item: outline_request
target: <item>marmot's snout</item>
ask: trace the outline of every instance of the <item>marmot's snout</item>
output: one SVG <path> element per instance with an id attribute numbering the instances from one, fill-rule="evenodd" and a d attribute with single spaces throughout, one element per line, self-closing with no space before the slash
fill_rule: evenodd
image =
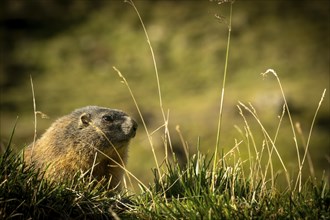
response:
<path id="1" fill-rule="evenodd" d="M 126 135 L 133 138 L 133 136 L 134 138 L 138 127 L 137 123 L 131 118 L 128 116 L 123 116 L 125 117 L 125 121 L 124 122 L 121 126 L 121 128 L 125 135 Z"/>

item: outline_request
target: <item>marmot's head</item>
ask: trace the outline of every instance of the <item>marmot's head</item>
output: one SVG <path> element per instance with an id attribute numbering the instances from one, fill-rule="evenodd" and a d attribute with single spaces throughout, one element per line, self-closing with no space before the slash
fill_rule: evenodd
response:
<path id="1" fill-rule="evenodd" d="M 126 146 L 130 139 L 134 137 L 136 133 L 137 127 L 137 123 L 130 117 L 125 113 L 119 110 L 115 109 L 111 109 L 103 107 L 93 106 L 89 106 L 78 109 L 76 109 L 71 115 L 78 119 L 78 125 L 79 133 L 84 135 L 87 139 L 86 142 L 93 141 L 100 143 L 93 143 L 97 145 L 101 143 L 102 147 L 113 146 L 117 147 Z M 100 140 L 99 142 L 95 136 L 96 134 Z"/>

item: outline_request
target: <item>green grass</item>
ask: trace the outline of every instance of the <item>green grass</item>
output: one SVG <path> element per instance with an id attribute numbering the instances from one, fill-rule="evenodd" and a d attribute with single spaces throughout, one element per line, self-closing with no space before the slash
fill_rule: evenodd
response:
<path id="1" fill-rule="evenodd" d="M 155 72 L 156 85 L 154 86 L 158 93 L 159 106 L 161 115 L 161 126 L 153 130 L 147 122 L 136 93 L 119 69 L 114 67 L 121 80 L 126 86 L 133 100 L 147 137 L 153 159 L 156 166 L 150 173 L 153 181 L 145 186 L 142 181 L 138 180 L 139 189 L 132 191 L 132 187 L 125 188 L 120 192 L 113 192 L 104 181 L 98 182 L 89 178 L 88 174 L 77 173 L 72 179 L 61 182 L 51 182 L 43 178 L 43 172 L 25 165 L 21 156 L 12 152 L 12 141 L 15 131 L 13 130 L 5 151 L 0 158 L 0 218 L 37 219 L 49 217 L 56 219 L 216 219 L 330 219 L 330 196 L 328 175 L 324 174 L 322 178 L 314 176 L 312 162 L 306 162 L 309 154 L 314 124 L 325 95 L 325 89 L 314 114 L 307 137 L 291 117 L 290 110 L 282 83 L 274 70 L 268 70 L 263 75 L 270 73 L 274 75 L 280 88 L 280 96 L 284 103 L 282 114 L 275 120 L 271 120 L 271 126 L 263 121 L 263 116 L 251 103 L 239 102 L 237 106 L 241 119 L 241 125 L 235 126 L 240 137 L 232 139 L 233 146 L 225 151 L 221 143 L 224 136 L 222 131 L 225 94 L 227 65 L 229 61 L 230 25 L 226 52 L 225 67 L 219 106 L 218 127 L 213 129 L 217 135 L 214 151 L 206 155 L 201 149 L 209 149 L 209 141 L 199 137 L 194 150 L 188 145 L 178 126 L 176 130 L 180 137 L 180 143 L 187 161 L 183 165 L 179 160 L 172 139 L 173 132 L 170 126 L 169 112 L 164 110 L 162 91 L 158 72 L 157 61 L 147 30 L 139 12 L 132 1 L 128 1 L 137 14 L 147 40 Z M 291 144 L 296 155 L 295 161 L 289 161 L 280 150 L 279 137 L 284 132 L 287 139 L 293 139 Z M 162 132 L 164 155 L 158 156 L 153 136 L 158 132 Z M 133 179 L 139 179 L 128 169 L 126 174 Z M 289 162 L 299 169 L 289 169 Z"/>
<path id="2" fill-rule="evenodd" d="M 313 179 L 306 181 L 302 186 L 300 192 L 287 189 L 282 191 L 264 184 L 262 179 L 256 178 L 253 173 L 245 174 L 241 168 L 242 162 L 238 161 L 234 167 L 227 165 L 225 156 L 218 160 L 216 168 L 212 164 L 212 158 L 205 156 L 199 152 L 191 156 L 186 166 L 181 167 L 176 163 L 166 162 L 162 167 L 162 176 L 160 177 L 155 169 L 154 173 L 154 182 L 148 187 L 141 186 L 140 193 L 115 193 L 108 189 L 104 182 L 87 181 L 78 173 L 72 180 L 60 183 L 49 182 L 42 177 L 42 172 L 25 166 L 21 157 L 13 154 L 9 147 L 0 158 L 0 219 L 26 219 L 31 218 L 35 219 L 46 218 L 61 219 L 66 218 L 83 219 L 87 218 L 102 219 L 214 219 L 330 219 L 330 196 L 329 187 L 325 180 L 318 181 Z M 211 178 L 214 173 L 215 179 Z"/>
<path id="3" fill-rule="evenodd" d="M 300 219 L 298 218 L 324 219 L 329 218 L 329 193 L 328 189 L 324 189 L 322 183 L 318 186 L 314 185 L 312 182 L 308 182 L 303 188 L 302 193 L 294 193 L 290 191 L 283 192 L 279 192 L 264 188 L 261 182 L 252 179 L 251 176 L 245 176 L 240 169 L 239 162 L 236 167 L 227 166 L 223 160 L 220 160 L 222 164 L 217 166 L 216 170 L 212 169 L 212 161 L 205 158 L 205 155 L 198 154 L 193 156 L 185 168 L 181 168 L 177 165 L 167 164 L 167 170 L 162 179 L 155 177 L 155 184 L 151 189 L 153 193 L 152 198 L 147 191 L 144 195 L 138 197 L 136 211 L 142 219 L 162 219 L 166 218 L 171 219 L 243 219 L 284 219 L 289 218 Z M 212 174 L 214 173 L 216 177 L 212 184 Z M 163 181 L 162 185 L 158 181 Z"/>
<path id="4" fill-rule="evenodd" d="M 25 165 L 21 156 L 14 154 L 9 146 L 1 156 L 0 161 L 0 219 L 43 219 L 47 218 L 56 219 L 65 219 L 72 218 L 77 219 L 90 218 L 107 219 L 114 215 L 113 213 L 119 212 L 125 208 L 121 204 L 125 201 L 129 201 L 127 196 L 111 191 L 108 186 L 104 181 L 97 182 L 94 180 L 87 181 L 88 178 L 78 173 L 71 179 L 64 182 L 51 182 L 43 178 L 43 172 L 34 168 Z"/>

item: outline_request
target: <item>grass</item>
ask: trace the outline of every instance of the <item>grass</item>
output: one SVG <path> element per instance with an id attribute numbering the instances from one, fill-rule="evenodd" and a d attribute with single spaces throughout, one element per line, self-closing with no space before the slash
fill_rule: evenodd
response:
<path id="1" fill-rule="evenodd" d="M 267 189 L 260 182 L 253 180 L 251 176 L 245 176 L 241 169 L 239 161 L 235 167 L 226 166 L 224 159 L 213 171 L 212 161 L 207 159 L 205 155 L 195 154 L 184 169 L 180 168 L 177 164 L 167 164 L 167 170 L 162 179 L 155 177 L 155 183 L 152 189 L 154 195 L 152 201 L 147 192 L 138 198 L 137 203 L 136 212 L 139 213 L 141 219 L 162 219 L 166 218 L 171 219 L 240 219 L 244 218 L 249 219 L 259 218 L 264 219 L 298 218 L 325 219 L 329 218 L 329 192 L 323 188 L 324 185 L 316 186 L 309 182 L 303 188 L 302 193 L 298 194 L 291 191 L 281 193 Z M 163 181 L 164 190 L 160 185 L 159 181 Z M 215 177 L 214 182 L 212 176 L 213 172 Z"/>
<path id="2" fill-rule="evenodd" d="M 84 175 L 77 174 L 70 180 L 60 183 L 50 182 L 43 178 L 43 172 L 25 165 L 21 158 L 11 152 L 9 147 L 1 157 L 0 162 L 1 173 L 0 196 L 0 219 L 42 219 L 46 218 L 57 219 L 78 218 L 76 219 L 96 217 L 101 219 L 113 216 L 113 212 L 123 209 L 120 204 L 127 198 L 120 194 L 116 194 L 111 191 L 104 182 L 89 181 L 85 181 Z"/>
<path id="3" fill-rule="evenodd" d="M 330 219 L 330 195 L 328 182 L 326 174 L 321 180 L 312 176 L 302 183 L 302 172 L 309 149 L 314 122 L 325 95 L 324 91 L 314 116 L 308 136 L 303 147 L 299 146 L 297 133 L 301 133 L 293 121 L 282 84 L 274 70 L 269 70 L 265 73 L 271 73 L 276 77 L 284 102 L 283 111 L 275 125 L 276 129 L 275 134 L 270 133 L 267 129 L 257 111 L 252 104 L 245 104 L 241 101 L 237 106 L 244 123 L 243 129 L 237 125 L 237 129 L 243 138 L 235 141 L 234 146 L 226 152 L 220 150 L 219 143 L 220 139 L 227 67 L 229 58 L 230 26 L 229 31 L 224 74 L 220 105 L 215 152 L 208 155 L 200 151 L 203 140 L 198 140 L 195 154 L 190 155 L 189 151 L 183 136 L 178 128 L 187 161 L 184 165 L 180 164 L 173 148 L 168 125 L 169 121 L 169 113 L 164 110 L 156 59 L 148 33 L 143 21 L 133 1 L 126 1 L 133 7 L 139 18 L 145 34 L 151 54 L 156 76 L 160 110 L 162 115 L 163 124 L 153 131 L 149 129 L 134 93 L 125 77 L 118 69 L 114 67 L 120 78 L 127 87 L 141 118 L 153 154 L 156 167 L 152 172 L 153 182 L 146 186 L 141 183 L 139 192 L 124 191 L 120 192 L 113 192 L 104 181 L 99 182 L 90 179 L 88 174 L 82 174 L 78 173 L 70 180 L 58 183 L 50 182 L 43 178 L 43 171 L 37 170 L 24 164 L 22 157 L 12 153 L 11 144 L 15 129 L 0 160 L 0 218 L 6 219 L 13 218 L 27 219 L 31 218 L 36 219 L 50 217 L 56 219 L 63 218 L 88 219 L 238 219 Z M 292 174 L 287 167 L 287 163 L 278 150 L 278 135 L 285 117 L 289 117 L 293 139 L 297 154 L 298 172 Z M 161 161 L 157 157 L 152 136 L 156 131 L 162 131 L 165 156 Z M 243 147 L 247 147 L 249 156 L 246 161 L 241 154 Z M 262 133 L 261 147 L 256 139 L 257 133 Z M 282 165 L 281 169 L 276 170 L 274 164 L 277 159 Z M 233 1 L 229 1 L 231 9 L 230 17 L 231 21 Z M 300 149 L 304 149 L 302 159 L 300 155 Z M 248 115 L 252 115 L 253 122 Z M 258 126 L 251 126 L 254 122 Z M 35 106 L 34 112 L 38 113 Z M 285 181 L 281 182 L 282 177 Z"/>
<path id="4" fill-rule="evenodd" d="M 212 164 L 212 157 L 208 157 L 199 152 L 191 156 L 187 164 L 183 167 L 175 163 L 166 162 L 162 167 L 162 176 L 158 176 L 158 171 L 154 170 L 154 183 L 147 187 L 141 185 L 141 189 L 139 193 L 128 194 L 123 192 L 119 193 L 112 192 L 104 182 L 88 181 L 79 173 L 70 181 L 59 183 L 50 182 L 43 178 L 42 171 L 36 170 L 32 167 L 26 167 L 21 158 L 7 149 L 0 159 L 0 219 L 26 219 L 30 218 L 37 219 L 44 218 L 61 219 L 65 218 L 82 219 L 90 218 L 97 219 L 208 219 L 303 219 L 330 219 L 330 196 L 329 187 L 325 179 L 319 181 L 312 179 L 305 182 L 301 187 L 300 192 L 289 189 L 281 192 L 274 187 L 269 187 L 267 181 L 274 181 L 270 178 L 265 181 L 254 172 L 247 174 L 242 169 L 244 162 L 238 160 L 233 168 L 225 162 L 231 155 L 223 155 L 214 168 Z"/>

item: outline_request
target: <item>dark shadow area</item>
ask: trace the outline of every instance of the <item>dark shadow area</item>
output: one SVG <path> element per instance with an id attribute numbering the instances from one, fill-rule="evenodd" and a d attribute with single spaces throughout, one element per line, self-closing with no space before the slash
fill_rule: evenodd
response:
<path id="1" fill-rule="evenodd" d="M 58 34 L 86 20 L 89 14 L 103 6 L 108 1 L 98 1 L 76 0 L 71 1 L 51 0 L 34 0 L 30 1 L 18 0 L 3 0 L 1 3 L 0 23 L 1 31 L 1 67 L 2 65 L 0 84 L 3 93 L 8 88 L 18 86 L 25 77 L 21 77 L 32 72 L 39 74 L 43 72 L 43 69 L 37 64 L 33 65 L 27 64 L 22 60 L 17 59 L 12 53 L 20 42 L 32 39 L 42 39 L 54 37 Z"/>

